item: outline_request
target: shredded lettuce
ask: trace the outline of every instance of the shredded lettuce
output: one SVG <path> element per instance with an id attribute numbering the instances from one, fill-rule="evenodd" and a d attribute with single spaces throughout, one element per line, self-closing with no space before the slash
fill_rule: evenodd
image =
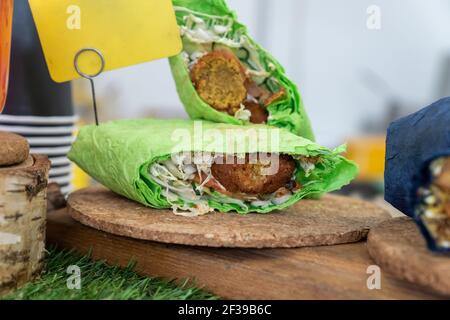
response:
<path id="1" fill-rule="evenodd" d="M 149 175 L 164 191 L 163 193 L 170 201 L 175 214 L 185 214 L 189 216 L 202 215 L 215 210 L 209 206 L 209 201 L 215 201 L 228 204 L 236 204 L 246 211 L 250 208 L 266 208 L 273 204 L 280 205 L 288 201 L 293 194 L 292 192 L 280 195 L 276 193 L 269 195 L 263 200 L 251 195 L 242 200 L 227 196 L 215 190 L 204 186 L 213 178 L 211 171 L 211 167 L 216 158 L 212 156 L 197 156 L 194 154 L 188 159 L 193 159 L 194 164 L 190 164 L 187 160 L 188 158 L 185 153 L 172 155 L 169 159 L 152 164 L 149 168 Z M 208 175 L 200 185 L 193 183 L 194 176 L 198 174 L 201 175 L 199 181 L 203 181 L 202 174 Z M 226 189 L 217 181 L 214 182 L 221 186 L 224 191 Z"/>

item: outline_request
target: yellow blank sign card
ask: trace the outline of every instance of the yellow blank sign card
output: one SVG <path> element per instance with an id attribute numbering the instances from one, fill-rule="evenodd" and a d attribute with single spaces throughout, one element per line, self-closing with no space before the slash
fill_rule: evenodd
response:
<path id="1" fill-rule="evenodd" d="M 175 55 L 181 51 L 182 46 L 174 11 L 171 0 L 29 0 L 30 5 L 52 80 L 59 82 L 66 82 L 80 77 L 74 67 L 74 58 L 81 49 L 88 48 L 94 48 L 101 52 L 104 58 L 106 71 L 128 66 Z M 96 74 L 101 67 L 101 59 L 93 52 L 85 52 L 78 58 L 78 64 L 81 71 L 87 74 Z"/>

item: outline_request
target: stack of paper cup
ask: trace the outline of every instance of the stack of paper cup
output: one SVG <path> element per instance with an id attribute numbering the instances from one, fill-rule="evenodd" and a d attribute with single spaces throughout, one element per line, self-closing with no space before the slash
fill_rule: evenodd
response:
<path id="1" fill-rule="evenodd" d="M 51 162 L 51 167 L 49 177 L 49 183 L 54 182 L 60 185 L 64 194 L 66 194 L 72 191 L 71 186 L 73 167 L 67 156 L 74 139 L 74 125 L 77 120 L 75 116 L 56 116 L 50 117 L 28 116 L 0 115 L 0 131 L 4 131 L 16 133 L 25 137 L 28 141 L 30 145 L 31 153 L 48 155 Z"/>

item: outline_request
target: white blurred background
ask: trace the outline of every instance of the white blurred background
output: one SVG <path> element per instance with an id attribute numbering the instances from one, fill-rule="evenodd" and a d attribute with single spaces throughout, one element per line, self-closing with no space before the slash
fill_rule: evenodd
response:
<path id="1" fill-rule="evenodd" d="M 331 147 L 355 136 L 384 132 L 390 120 L 404 114 L 410 113 L 450 93 L 450 0 L 373 0 L 228 0 L 230 6 L 237 11 L 241 21 L 248 25 L 251 35 L 281 61 L 291 78 L 297 83 L 316 132 L 318 142 Z M 176 93 L 167 60 L 162 60 L 107 73 L 96 80 L 103 118 L 132 118 L 146 116 L 169 118 L 187 117 Z M 76 103 L 81 111 L 90 112 L 90 95 L 87 83 L 81 80 L 74 83 Z M 373 11 L 367 12 L 375 4 L 380 10 L 380 29 L 367 28 L 367 22 L 374 18 Z"/>

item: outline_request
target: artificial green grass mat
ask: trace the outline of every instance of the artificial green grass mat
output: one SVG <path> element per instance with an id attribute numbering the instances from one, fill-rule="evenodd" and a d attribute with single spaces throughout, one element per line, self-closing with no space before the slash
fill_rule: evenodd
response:
<path id="1" fill-rule="evenodd" d="M 154 278 L 148 278 L 137 274 L 134 270 L 135 264 L 131 262 L 125 269 L 117 266 L 111 266 L 101 261 L 93 261 L 90 256 L 81 256 L 71 252 L 50 248 L 46 260 L 45 270 L 41 278 L 19 289 L 3 298 L 9 300 L 17 299 L 22 300 L 98 300 L 102 299 L 119 300 L 208 300 L 218 298 L 200 289 L 192 287 L 187 281 L 181 284 Z M 76 266 L 80 268 L 81 289 L 68 289 L 67 282 L 70 276 L 67 272 L 69 266 Z"/>

